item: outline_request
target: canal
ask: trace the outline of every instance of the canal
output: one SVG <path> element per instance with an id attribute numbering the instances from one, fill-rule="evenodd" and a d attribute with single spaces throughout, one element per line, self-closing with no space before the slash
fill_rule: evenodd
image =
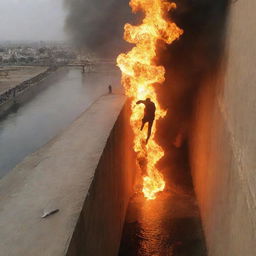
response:
<path id="1" fill-rule="evenodd" d="M 118 71 L 111 67 L 97 72 L 83 74 L 79 68 L 66 68 L 57 72 L 42 82 L 44 88 L 25 103 L 17 106 L 8 113 L 4 118 L 0 119 L 0 179 L 6 174 L 28 155 L 35 151 L 48 142 L 67 127 L 83 112 L 96 100 L 101 96 L 108 93 L 108 85 L 112 83 L 114 93 L 120 93 L 120 77 Z"/>
<path id="2" fill-rule="evenodd" d="M 166 185 L 164 192 L 158 194 L 157 198 L 154 201 L 146 200 L 141 192 L 141 188 L 137 190 L 130 200 L 126 216 L 120 248 L 119 256 L 207 256 L 207 252 L 204 234 L 202 226 L 200 213 L 194 191 L 192 180 L 190 173 L 188 154 L 187 155 L 188 148 L 186 144 L 180 148 L 171 147 L 170 152 L 172 157 L 172 161 L 167 167 L 163 169 Z"/>

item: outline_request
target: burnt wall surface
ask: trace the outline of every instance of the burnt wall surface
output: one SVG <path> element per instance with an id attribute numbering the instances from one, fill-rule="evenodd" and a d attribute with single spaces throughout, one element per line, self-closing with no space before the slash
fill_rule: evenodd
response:
<path id="1" fill-rule="evenodd" d="M 209 76 L 216 72 L 218 68 L 221 54 L 222 55 L 225 38 L 225 29 L 227 6 L 227 0 L 177 0 L 177 9 L 170 12 L 170 19 L 174 21 L 178 26 L 184 30 L 184 34 L 177 40 L 170 45 L 159 47 L 159 64 L 163 65 L 166 69 L 166 79 L 163 85 L 155 85 L 161 106 L 168 111 L 166 117 L 158 122 L 157 137 L 165 152 L 165 156 L 159 163 L 159 168 L 163 170 L 167 178 L 167 182 L 172 186 L 179 184 L 188 183 L 186 177 L 189 170 L 189 161 L 184 163 L 185 153 L 187 156 L 187 144 L 190 136 L 191 124 L 193 120 L 194 107 L 198 92 L 204 85 L 204 80 Z M 181 160 L 176 162 L 174 155 L 179 156 Z"/>
<path id="2" fill-rule="evenodd" d="M 255 196 L 256 188 L 255 168 L 256 142 L 255 129 L 256 121 L 255 114 L 256 100 L 255 96 L 256 90 L 256 77 L 255 73 L 256 55 L 256 32 L 254 11 L 256 7 L 256 2 L 251 0 L 235 1 L 231 5 L 227 36 L 227 57 L 223 64 L 223 69 L 218 76 L 209 77 L 200 90 L 197 100 L 193 126 L 190 133 L 191 140 L 190 144 L 192 171 L 195 189 L 199 203 L 208 248 L 209 256 L 239 256 L 243 255 L 250 256 L 256 255 L 255 241 L 256 235 L 256 219 L 255 212 L 256 200 Z"/>

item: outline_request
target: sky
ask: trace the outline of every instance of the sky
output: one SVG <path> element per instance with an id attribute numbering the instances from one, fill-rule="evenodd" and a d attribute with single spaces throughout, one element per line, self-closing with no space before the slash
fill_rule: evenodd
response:
<path id="1" fill-rule="evenodd" d="M 62 0 L 0 0 L 0 40 L 31 40 L 35 41 L 40 40 L 65 40 L 66 36 L 64 28 L 66 13 L 65 9 L 63 5 Z"/>

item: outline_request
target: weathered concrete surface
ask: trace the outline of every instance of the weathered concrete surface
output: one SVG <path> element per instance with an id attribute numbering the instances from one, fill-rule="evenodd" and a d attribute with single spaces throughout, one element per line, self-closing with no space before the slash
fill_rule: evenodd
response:
<path id="1" fill-rule="evenodd" d="M 63 256 L 69 250 L 68 255 L 81 255 L 88 250 L 96 253 L 89 253 L 85 255 L 115 255 L 118 249 L 126 207 L 132 184 L 133 170 L 125 168 L 125 160 L 132 156 L 132 149 L 129 145 L 129 137 L 124 137 L 130 132 L 126 130 L 127 125 L 123 121 L 128 120 L 121 115 L 110 137 L 111 131 L 123 106 L 125 100 L 124 96 L 110 95 L 101 98 L 74 122 L 69 129 L 53 140 L 37 152 L 28 157 L 0 182 L 0 255 L 13 256 L 21 255 L 32 256 Z M 46 219 L 40 219 L 44 209 L 50 209 L 60 208 L 60 212 Z M 126 151 L 122 150 L 119 146 L 128 143 Z M 89 229 L 83 225 L 90 225 Z M 107 141 L 107 147 L 103 153 Z M 76 227 L 76 233 L 72 235 Z M 80 230 L 87 233 L 79 233 Z M 119 143 L 124 138 L 124 142 Z"/>
<path id="2" fill-rule="evenodd" d="M 211 80 L 201 93 L 198 99 L 198 108 L 195 120 L 195 126 L 192 130 L 191 158 L 195 188 L 199 202 L 209 252 L 209 256 L 252 256 L 256 255 L 255 241 L 256 237 L 256 178 L 255 174 L 256 164 L 255 160 L 256 152 L 256 138 L 255 134 L 256 120 L 255 116 L 256 104 L 256 75 L 255 71 L 256 61 L 256 38 L 255 15 L 256 2 L 253 0 L 235 1 L 231 8 L 228 38 L 228 47 L 227 70 L 220 80 Z M 223 89 L 213 91 L 216 83 L 223 84 Z"/>

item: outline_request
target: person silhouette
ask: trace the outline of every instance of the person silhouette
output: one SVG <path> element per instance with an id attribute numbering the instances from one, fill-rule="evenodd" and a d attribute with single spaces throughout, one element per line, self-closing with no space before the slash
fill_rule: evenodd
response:
<path id="1" fill-rule="evenodd" d="M 112 94 L 112 86 L 110 85 L 108 86 L 109 94 Z"/>
<path id="2" fill-rule="evenodd" d="M 148 131 L 147 135 L 146 142 L 147 143 L 151 135 L 153 123 L 155 118 L 155 114 L 156 108 L 154 102 L 151 101 L 150 98 L 145 99 L 147 100 L 140 100 L 135 103 L 138 104 L 144 104 L 145 106 L 144 112 L 144 116 L 142 120 L 141 130 L 143 130 L 145 124 L 148 123 Z"/>

